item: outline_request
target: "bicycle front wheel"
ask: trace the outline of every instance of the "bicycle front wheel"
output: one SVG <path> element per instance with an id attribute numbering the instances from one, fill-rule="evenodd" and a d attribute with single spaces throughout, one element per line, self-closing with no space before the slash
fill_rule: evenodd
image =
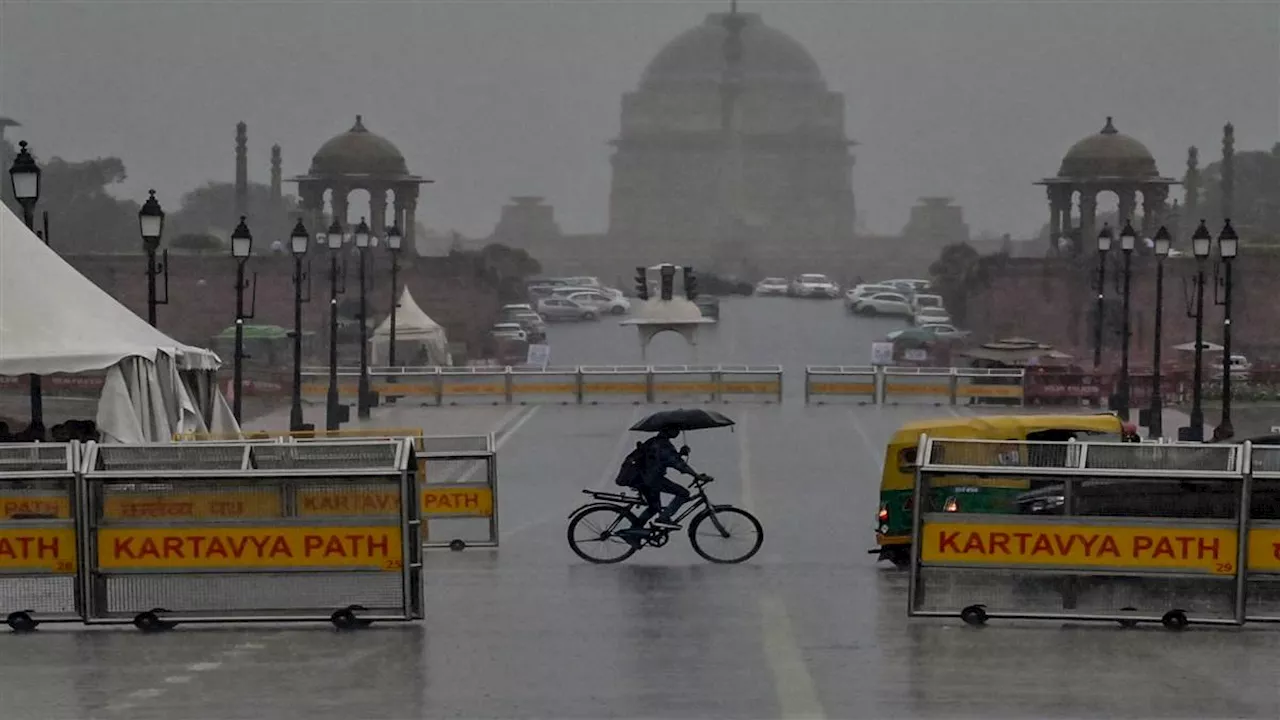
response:
<path id="1" fill-rule="evenodd" d="M 610 506 L 595 506 L 579 513 L 572 518 L 567 529 L 567 538 L 570 548 L 581 558 L 591 563 L 604 564 L 616 563 L 627 559 L 639 549 L 617 533 L 635 526 L 637 519 L 633 514 L 622 508 Z"/>
<path id="2" fill-rule="evenodd" d="M 749 512 L 732 506 L 723 505 L 715 507 L 714 512 L 709 509 L 703 511 L 691 522 L 688 533 L 691 544 L 696 553 L 706 560 L 714 563 L 729 564 L 740 563 L 754 556 L 762 546 L 764 535 L 761 523 Z"/>

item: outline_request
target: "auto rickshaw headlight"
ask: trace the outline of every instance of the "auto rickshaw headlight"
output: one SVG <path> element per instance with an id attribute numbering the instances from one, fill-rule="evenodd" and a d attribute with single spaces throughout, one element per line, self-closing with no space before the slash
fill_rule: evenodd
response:
<path id="1" fill-rule="evenodd" d="M 946 499 L 943 508 L 944 512 L 958 512 L 958 502 L 955 496 L 951 496 Z"/>
<path id="2" fill-rule="evenodd" d="M 880 506 L 879 511 L 877 516 L 879 521 L 882 523 L 887 523 L 890 515 L 889 511 L 886 505 L 882 503 Z"/>

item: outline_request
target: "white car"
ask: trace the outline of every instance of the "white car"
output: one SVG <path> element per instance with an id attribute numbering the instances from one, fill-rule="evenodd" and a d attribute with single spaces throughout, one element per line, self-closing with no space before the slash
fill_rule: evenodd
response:
<path id="1" fill-rule="evenodd" d="M 536 312 L 532 304 L 522 303 L 520 304 L 510 304 L 504 305 L 501 309 L 501 314 L 505 315 L 513 313 L 532 313 Z"/>
<path id="2" fill-rule="evenodd" d="M 921 327 L 928 325 L 947 325 L 951 324 L 951 319 L 948 312 L 943 308 L 924 307 L 914 313 L 913 318 L 913 322 L 916 326 Z"/>
<path id="3" fill-rule="evenodd" d="M 826 276 L 821 274 L 801 274 L 794 279 L 790 286 L 790 294 L 796 297 L 816 297 L 835 298 L 839 296 L 839 287 Z"/>
<path id="4" fill-rule="evenodd" d="M 911 300 L 913 308 L 913 313 L 917 313 L 926 308 L 943 308 L 945 304 L 942 296 L 935 294 L 919 293 L 911 296 Z"/>
<path id="5" fill-rule="evenodd" d="M 906 296 L 900 292 L 878 292 L 863 297 L 858 300 L 854 308 L 854 312 L 864 315 L 893 315 L 909 317 L 911 313 L 911 306 Z"/>
<path id="6" fill-rule="evenodd" d="M 567 294 L 563 296 L 569 300 L 588 307 L 594 308 L 598 313 L 618 315 L 626 313 L 630 310 L 630 301 L 624 297 L 614 297 L 598 290 L 587 290 Z"/>
<path id="7" fill-rule="evenodd" d="M 960 330 L 950 324 L 927 324 L 920 326 L 920 329 L 931 332 L 940 338 L 961 338 L 970 336 L 970 331 Z"/>
<path id="8" fill-rule="evenodd" d="M 879 284 L 860 284 L 845 293 L 845 303 L 847 311 L 854 312 L 858 300 L 881 292 L 896 293 L 900 292 L 897 288 L 889 285 Z"/>
<path id="9" fill-rule="evenodd" d="M 497 339 L 506 339 L 511 340 L 528 341 L 527 333 L 519 323 L 509 322 L 511 323 L 498 323 L 493 326 L 490 332 L 491 336 Z"/>
<path id="10" fill-rule="evenodd" d="M 932 286 L 928 279 L 896 279 L 884 281 L 882 284 L 892 285 L 903 291 L 910 293 L 926 293 L 930 291 Z"/>
<path id="11" fill-rule="evenodd" d="M 790 285 L 785 278 L 775 277 L 766 277 L 755 285 L 755 294 L 763 296 L 784 295 L 789 293 Z"/>
<path id="12" fill-rule="evenodd" d="M 596 309 L 583 305 L 564 297 L 554 296 L 538 301 L 538 313 L 548 321 L 556 321 L 569 320 L 573 321 L 594 320 L 598 319 L 599 313 Z"/>

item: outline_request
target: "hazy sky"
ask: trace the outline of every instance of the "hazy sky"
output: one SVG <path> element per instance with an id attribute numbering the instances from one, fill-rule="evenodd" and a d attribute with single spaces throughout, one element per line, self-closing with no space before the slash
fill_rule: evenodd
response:
<path id="1" fill-rule="evenodd" d="M 420 200 L 418 219 L 432 227 L 487 235 L 509 195 L 546 195 L 566 232 L 601 232 L 607 224 L 609 141 L 618 131 L 620 99 L 663 43 L 728 3 L 624 0 L 484 2 L 100 0 L 0 0 L 0 113 L 24 123 L 7 137 L 30 140 L 41 157 L 121 156 L 130 176 L 118 193 L 139 199 L 154 185 L 166 206 L 176 207 L 180 194 L 210 179 L 233 180 L 235 122 L 248 122 L 252 179 L 267 182 L 270 144 L 282 144 L 286 176 L 306 171 L 311 155 L 326 138 L 350 128 L 356 113 L 405 152 L 411 171 L 436 179 Z M 1076 140 L 1101 128 L 1106 114 L 1152 149 L 1164 174 L 1181 177 L 1187 145 L 1200 145 L 1203 165 L 1219 157 L 1222 123 L 1235 122 L 1238 149 L 1270 148 L 1280 137 L 1280 2 L 1205 2 L 917 2 L 743 2 L 743 7 L 807 45 L 833 89 L 846 94 L 848 134 L 859 142 L 853 180 L 860 214 L 872 232 L 897 232 L 920 195 L 950 195 L 963 205 L 973 230 L 1030 234 L 1048 219 L 1043 190 L 1029 183 L 1056 172 L 1061 155 Z"/>

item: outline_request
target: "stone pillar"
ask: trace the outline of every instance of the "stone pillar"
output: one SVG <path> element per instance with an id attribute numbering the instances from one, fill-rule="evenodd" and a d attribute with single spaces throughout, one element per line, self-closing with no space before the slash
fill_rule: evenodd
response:
<path id="1" fill-rule="evenodd" d="M 1233 216 L 1234 202 L 1234 127 L 1230 122 L 1224 126 L 1222 146 L 1221 177 L 1221 211 L 1223 221 L 1229 219 Z"/>
<path id="2" fill-rule="evenodd" d="M 299 194 L 303 213 L 302 215 L 303 221 L 308 231 L 313 238 L 318 234 L 322 233 L 328 228 L 323 223 L 323 196 L 324 190 L 323 186 L 304 181 L 299 183 Z"/>
<path id="3" fill-rule="evenodd" d="M 1050 207 L 1049 242 L 1050 255 L 1058 255 L 1060 251 L 1059 240 L 1062 234 L 1061 219 L 1061 204 L 1062 194 L 1058 186 L 1048 185 L 1047 191 Z"/>
<path id="4" fill-rule="evenodd" d="M 372 234 L 379 238 L 385 238 L 386 220 L 386 188 L 381 186 L 374 186 L 369 189 L 370 201 L 370 226 Z"/>
<path id="5" fill-rule="evenodd" d="M 1116 193 L 1119 199 L 1118 210 L 1118 217 L 1116 231 L 1118 237 L 1126 222 L 1131 222 L 1134 218 L 1135 207 L 1136 205 L 1135 190 L 1132 186 L 1126 185 L 1116 189 Z"/>
<path id="6" fill-rule="evenodd" d="M 236 132 L 235 186 L 235 213 L 236 217 L 248 215 L 248 188 L 247 165 L 247 125 L 243 121 L 236 124 Z"/>
<path id="7" fill-rule="evenodd" d="M 404 245 L 416 253 L 416 247 L 415 243 L 416 237 L 416 207 L 417 203 L 416 199 L 408 199 L 405 203 L 405 216 L 403 232 Z"/>
<path id="8" fill-rule="evenodd" d="M 402 237 L 407 234 L 407 229 L 405 225 L 405 201 L 402 195 L 402 191 L 397 190 L 393 202 L 393 220 L 402 233 Z"/>
<path id="9" fill-rule="evenodd" d="M 1095 188 L 1081 189 L 1080 210 L 1081 219 L 1080 224 L 1080 239 L 1082 252 L 1092 248 L 1096 250 L 1096 238 L 1098 231 L 1096 224 L 1097 192 Z"/>
<path id="10" fill-rule="evenodd" d="M 279 207 L 282 197 L 282 166 L 281 146 L 278 144 L 274 144 L 271 149 L 270 197 L 272 204 L 272 212 L 276 211 Z"/>
<path id="11" fill-rule="evenodd" d="M 348 197 L 350 189 L 346 187 L 335 186 L 331 190 L 332 194 L 331 199 L 332 212 L 334 217 L 342 226 L 346 231 L 348 228 L 348 219 L 349 201 Z"/>
<path id="12" fill-rule="evenodd" d="M 1198 165 L 1198 149 L 1194 146 L 1188 148 L 1188 152 L 1183 183 L 1185 196 L 1181 227 L 1178 234 L 1182 238 L 1189 238 L 1198 223 L 1200 210 L 1199 201 L 1200 177 Z"/>
<path id="13" fill-rule="evenodd" d="M 1163 213 L 1168 194 L 1168 187 L 1160 185 L 1149 185 L 1143 188 L 1143 211 L 1144 215 L 1142 231 L 1144 238 L 1152 238 L 1156 231 L 1163 223 Z M 1176 228 L 1171 231 L 1176 232 Z"/>
<path id="14" fill-rule="evenodd" d="M 1074 227 L 1072 217 L 1074 198 L 1074 189 L 1069 186 L 1064 188 L 1060 210 L 1061 215 L 1060 226 L 1062 233 L 1070 238 L 1073 234 Z M 1071 252 L 1078 256 L 1082 251 L 1082 247 L 1078 239 L 1073 238 L 1074 246 Z"/>

